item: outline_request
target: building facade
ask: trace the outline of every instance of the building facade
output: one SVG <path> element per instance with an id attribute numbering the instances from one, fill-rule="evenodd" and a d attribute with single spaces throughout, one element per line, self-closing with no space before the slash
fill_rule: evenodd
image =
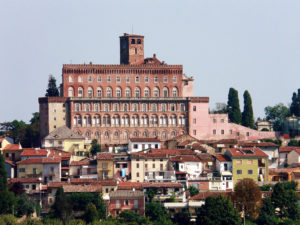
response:
<path id="1" fill-rule="evenodd" d="M 209 97 L 193 97 L 193 77 L 189 77 L 184 74 L 182 65 L 169 65 L 162 61 L 158 60 L 155 54 L 151 57 L 144 59 L 144 36 L 124 34 L 120 39 L 120 65 L 100 65 L 91 63 L 87 64 L 64 64 L 62 70 L 62 97 L 46 98 L 40 98 L 41 139 L 57 128 L 65 125 L 88 140 L 97 139 L 100 144 L 127 144 L 129 138 L 157 138 L 163 141 L 182 134 L 189 134 L 194 137 L 204 139 L 238 137 L 246 139 L 274 136 L 274 133 L 268 135 L 245 129 L 241 126 L 234 126 L 229 124 L 227 115 L 209 114 Z"/>

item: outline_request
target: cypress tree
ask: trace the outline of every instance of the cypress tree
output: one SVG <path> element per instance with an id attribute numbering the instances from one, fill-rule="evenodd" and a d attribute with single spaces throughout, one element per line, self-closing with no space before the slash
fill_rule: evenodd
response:
<path id="1" fill-rule="evenodd" d="M 291 115 L 296 115 L 294 116 L 300 117 L 300 89 L 298 89 L 298 93 L 294 92 L 292 98 L 292 102 L 290 107 L 290 111 Z"/>
<path id="2" fill-rule="evenodd" d="M 230 121 L 237 124 L 241 124 L 241 121 L 242 117 L 240 108 L 238 95 L 238 91 L 233 88 L 230 88 L 228 96 L 228 101 L 227 106 L 228 104 L 228 114 Z"/>
<path id="3" fill-rule="evenodd" d="M 50 75 L 49 77 L 48 84 L 48 89 L 46 91 L 46 95 L 44 96 L 49 97 L 54 97 L 59 96 L 59 92 L 57 87 L 56 84 L 56 80 L 54 76 Z"/>
<path id="4" fill-rule="evenodd" d="M 244 99 L 244 110 L 242 114 L 242 125 L 254 129 L 255 127 L 253 112 L 252 104 L 252 100 L 249 92 L 246 90 L 243 95 Z"/>

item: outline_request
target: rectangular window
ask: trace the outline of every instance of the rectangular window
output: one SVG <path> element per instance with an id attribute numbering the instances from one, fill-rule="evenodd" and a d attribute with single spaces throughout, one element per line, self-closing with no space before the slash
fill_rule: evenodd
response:
<path id="1" fill-rule="evenodd" d="M 213 132 L 214 136 L 216 134 L 216 130 L 214 128 Z"/>
<path id="2" fill-rule="evenodd" d="M 107 76 L 107 83 L 110 83 L 111 81 L 111 77 L 109 76 Z"/>
<path id="3" fill-rule="evenodd" d="M 253 164 L 253 160 L 247 160 L 247 163 L 248 165 L 252 165 Z"/>
<path id="4" fill-rule="evenodd" d="M 136 166 L 136 168 L 139 168 L 139 163 L 137 163 Z"/>
<path id="5" fill-rule="evenodd" d="M 25 172 L 25 168 L 21 168 L 20 167 L 19 172 Z"/>
<path id="6" fill-rule="evenodd" d="M 33 174 L 37 174 L 37 168 L 33 168 Z"/>
<path id="7" fill-rule="evenodd" d="M 166 83 L 168 82 L 168 77 L 166 76 L 163 77 L 163 82 Z"/>
<path id="8" fill-rule="evenodd" d="M 224 134 L 224 130 L 221 130 L 221 134 Z"/>
<path id="9" fill-rule="evenodd" d="M 154 163 L 152 167 L 155 168 L 155 164 Z"/>
<path id="10" fill-rule="evenodd" d="M 145 78 L 145 83 L 148 83 L 149 81 L 149 79 L 147 75 Z"/>
<path id="11" fill-rule="evenodd" d="M 246 132 L 246 136 L 250 136 L 250 133 L 248 132 Z"/>
<path id="12" fill-rule="evenodd" d="M 160 169 L 162 172 L 163 168 L 163 164 L 160 164 Z"/>
<path id="13" fill-rule="evenodd" d="M 118 162 L 116 165 L 116 168 L 120 168 L 120 164 Z"/>
<path id="14" fill-rule="evenodd" d="M 193 124 L 196 124 L 196 119 L 193 119 Z"/>
<path id="15" fill-rule="evenodd" d="M 136 177 L 139 177 L 139 172 L 137 172 L 136 175 Z"/>
<path id="16" fill-rule="evenodd" d="M 196 135 L 196 130 L 193 130 L 193 135 Z"/>
<path id="17" fill-rule="evenodd" d="M 134 208 L 138 208 L 138 200 L 134 200 Z"/>
<path id="18" fill-rule="evenodd" d="M 107 169 L 108 167 L 108 163 L 102 163 L 102 169 Z"/>
<path id="19" fill-rule="evenodd" d="M 135 83 L 139 83 L 139 76 L 136 76 L 135 79 Z"/>
<path id="20" fill-rule="evenodd" d="M 173 76 L 173 83 L 177 83 L 177 76 Z"/>
<path id="21" fill-rule="evenodd" d="M 136 149 L 138 149 L 138 144 L 134 144 L 133 148 Z"/>
<path id="22" fill-rule="evenodd" d="M 120 200 L 116 200 L 116 208 L 120 208 Z"/>
<path id="23" fill-rule="evenodd" d="M 90 76 L 88 76 L 88 81 L 89 83 L 92 82 L 92 77 Z"/>
<path id="24" fill-rule="evenodd" d="M 237 174 L 242 174 L 242 170 L 237 170 Z"/>
<path id="25" fill-rule="evenodd" d="M 239 136 L 239 132 L 238 133 L 237 131 L 236 136 Z"/>
<path id="26" fill-rule="evenodd" d="M 158 83 L 158 77 L 154 77 L 154 83 Z"/>
<path id="27" fill-rule="evenodd" d="M 196 106 L 193 106 L 193 111 L 196 111 Z"/>
<path id="28" fill-rule="evenodd" d="M 253 170 L 248 170 L 248 174 L 253 174 Z"/>
<path id="29" fill-rule="evenodd" d="M 236 160 L 236 164 L 238 165 L 242 165 L 242 160 Z"/>
<path id="30" fill-rule="evenodd" d="M 117 76 L 116 78 L 116 82 L 119 83 L 121 82 L 121 80 L 120 76 Z"/>

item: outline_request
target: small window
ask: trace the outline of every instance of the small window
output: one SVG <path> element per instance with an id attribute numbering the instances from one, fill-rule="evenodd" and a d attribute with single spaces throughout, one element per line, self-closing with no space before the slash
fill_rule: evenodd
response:
<path id="1" fill-rule="evenodd" d="M 131 44 L 135 44 L 135 39 L 131 39 Z"/>
<path id="2" fill-rule="evenodd" d="M 253 164 L 253 160 L 247 160 L 247 163 L 248 165 L 252 165 Z"/>
<path id="3" fill-rule="evenodd" d="M 250 134 L 249 132 L 248 132 L 246 132 L 246 136 L 248 136 L 249 138 Z"/>
<path id="4" fill-rule="evenodd" d="M 135 82 L 138 83 L 139 83 L 139 77 L 137 75 L 135 78 Z"/>
<path id="5" fill-rule="evenodd" d="M 221 134 L 224 134 L 224 130 L 221 130 Z"/>
<path id="6" fill-rule="evenodd" d="M 226 121 L 223 119 L 221 119 L 221 123 L 224 123 Z"/>
<path id="7" fill-rule="evenodd" d="M 139 172 L 137 172 L 136 175 L 136 177 L 139 177 Z"/>
<path id="8" fill-rule="evenodd" d="M 213 123 L 216 123 L 217 122 L 215 118 L 213 119 Z"/>
<path id="9" fill-rule="evenodd" d="M 238 132 L 237 131 L 236 136 L 239 136 L 241 134 Z"/>
<path id="10" fill-rule="evenodd" d="M 216 130 L 214 128 L 213 132 L 214 136 L 216 134 Z"/>
<path id="11" fill-rule="evenodd" d="M 242 174 L 242 170 L 237 170 L 237 174 Z"/>
<path id="12" fill-rule="evenodd" d="M 158 77 L 154 77 L 154 83 L 158 83 Z"/>
<path id="13" fill-rule="evenodd" d="M 193 130 L 193 135 L 196 135 L 196 130 Z"/>
<path id="14" fill-rule="evenodd" d="M 193 111 L 196 111 L 196 106 L 193 106 Z"/>
<path id="15" fill-rule="evenodd" d="M 253 170 L 248 170 L 248 174 L 253 174 Z"/>
<path id="16" fill-rule="evenodd" d="M 173 76 L 173 83 L 177 83 L 177 76 Z"/>
<path id="17" fill-rule="evenodd" d="M 107 83 L 110 83 L 111 81 L 111 77 L 109 76 L 107 76 Z"/>
<path id="18" fill-rule="evenodd" d="M 236 164 L 238 165 L 242 165 L 242 160 L 236 160 Z"/>
<path id="19" fill-rule="evenodd" d="M 196 119 L 193 119 L 193 124 L 196 124 Z"/>
<path id="20" fill-rule="evenodd" d="M 128 75 L 126 78 L 126 83 L 130 83 L 130 77 Z"/>
<path id="21" fill-rule="evenodd" d="M 102 82 L 102 77 L 100 76 L 97 77 L 97 82 Z"/>
<path id="22" fill-rule="evenodd" d="M 153 162 L 152 168 L 155 168 L 155 164 Z"/>
<path id="23" fill-rule="evenodd" d="M 147 75 L 144 79 L 145 83 L 148 83 L 149 81 L 149 79 Z"/>
<path id="24" fill-rule="evenodd" d="M 168 81 L 168 77 L 166 76 L 164 76 L 163 81 L 165 83 L 169 82 Z"/>
<path id="25" fill-rule="evenodd" d="M 137 163 L 136 166 L 136 168 L 139 168 L 139 163 Z"/>
<path id="26" fill-rule="evenodd" d="M 116 82 L 119 83 L 121 82 L 121 80 L 120 76 L 117 76 L 116 78 Z"/>
<path id="27" fill-rule="evenodd" d="M 229 132 L 232 136 L 233 131 L 231 130 L 229 130 Z"/>
<path id="28" fill-rule="evenodd" d="M 137 39 L 137 44 L 141 44 L 141 39 Z"/>
<path id="29" fill-rule="evenodd" d="M 134 144 L 133 148 L 136 149 L 138 149 L 138 144 Z M 135 133 L 136 133 L 136 132 L 135 131 Z"/>
<path id="30" fill-rule="evenodd" d="M 90 76 L 88 76 L 88 82 L 91 83 L 92 81 L 92 77 Z"/>

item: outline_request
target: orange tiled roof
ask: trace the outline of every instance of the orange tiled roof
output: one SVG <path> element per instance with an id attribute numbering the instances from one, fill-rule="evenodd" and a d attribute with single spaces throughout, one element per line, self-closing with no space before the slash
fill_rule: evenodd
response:
<path id="1" fill-rule="evenodd" d="M 225 155 L 218 154 L 216 155 L 215 156 L 215 157 L 218 161 L 223 162 L 232 161 Z"/>
<path id="2" fill-rule="evenodd" d="M 47 150 L 43 149 L 39 149 L 29 148 L 27 149 L 23 149 L 23 153 L 22 151 L 21 156 L 24 156 L 22 157 L 27 156 L 47 156 L 48 153 Z"/>
<path id="3" fill-rule="evenodd" d="M 102 152 L 104 153 L 98 153 L 97 156 L 97 160 L 113 160 L 114 158 L 112 153 Z"/>
<path id="4" fill-rule="evenodd" d="M 72 166 L 78 166 L 85 165 L 89 165 L 90 161 L 90 159 L 82 159 L 84 160 L 77 161 L 73 161 L 69 164 Z"/>
<path id="5" fill-rule="evenodd" d="M 242 142 L 238 144 L 243 147 L 280 147 L 274 143 L 270 142 L 259 142 L 261 143 L 253 142 Z"/>
<path id="6" fill-rule="evenodd" d="M 22 148 L 21 145 L 17 144 L 10 144 L 6 145 L 4 150 L 20 150 L 21 152 Z"/>
<path id="7" fill-rule="evenodd" d="M 210 196 L 215 197 L 220 196 L 218 195 L 222 195 L 226 197 L 230 197 L 232 194 L 232 192 L 226 191 L 220 191 L 212 192 L 214 191 L 210 191 L 208 192 L 201 192 L 198 194 L 190 198 L 189 201 L 195 201 L 204 200 L 208 197 Z"/>
<path id="8" fill-rule="evenodd" d="M 280 147 L 279 150 L 280 153 L 287 152 L 288 153 L 296 149 L 300 149 L 300 147 L 288 146 L 282 146 L 284 147 Z"/>
<path id="9" fill-rule="evenodd" d="M 130 138 L 129 140 L 132 142 L 160 142 L 160 140 L 156 138 Z"/>
<path id="10" fill-rule="evenodd" d="M 252 147 L 254 148 L 233 148 L 229 149 L 233 157 L 268 157 L 268 155 L 266 154 L 260 149 L 256 147 Z"/>
<path id="11" fill-rule="evenodd" d="M 16 166 L 15 165 L 12 161 L 8 160 L 5 160 L 5 164 L 6 163 L 12 166 Z"/>
<path id="12" fill-rule="evenodd" d="M 17 162 L 17 164 L 54 164 L 59 163 L 61 162 L 61 158 L 55 157 L 56 158 L 51 158 L 47 157 L 49 158 L 31 158 Z"/>
<path id="13" fill-rule="evenodd" d="M 178 156 L 174 156 L 170 158 L 171 161 L 176 162 L 201 162 L 200 158 L 195 155 L 182 155 Z"/>
<path id="14" fill-rule="evenodd" d="M 9 181 L 12 183 L 20 182 L 21 183 L 38 183 L 40 182 L 38 178 L 11 178 Z"/>
<path id="15" fill-rule="evenodd" d="M 157 153 L 162 153 L 164 154 L 177 156 L 178 155 L 196 155 L 196 154 L 193 150 L 187 149 L 152 149 L 148 152 Z"/>

